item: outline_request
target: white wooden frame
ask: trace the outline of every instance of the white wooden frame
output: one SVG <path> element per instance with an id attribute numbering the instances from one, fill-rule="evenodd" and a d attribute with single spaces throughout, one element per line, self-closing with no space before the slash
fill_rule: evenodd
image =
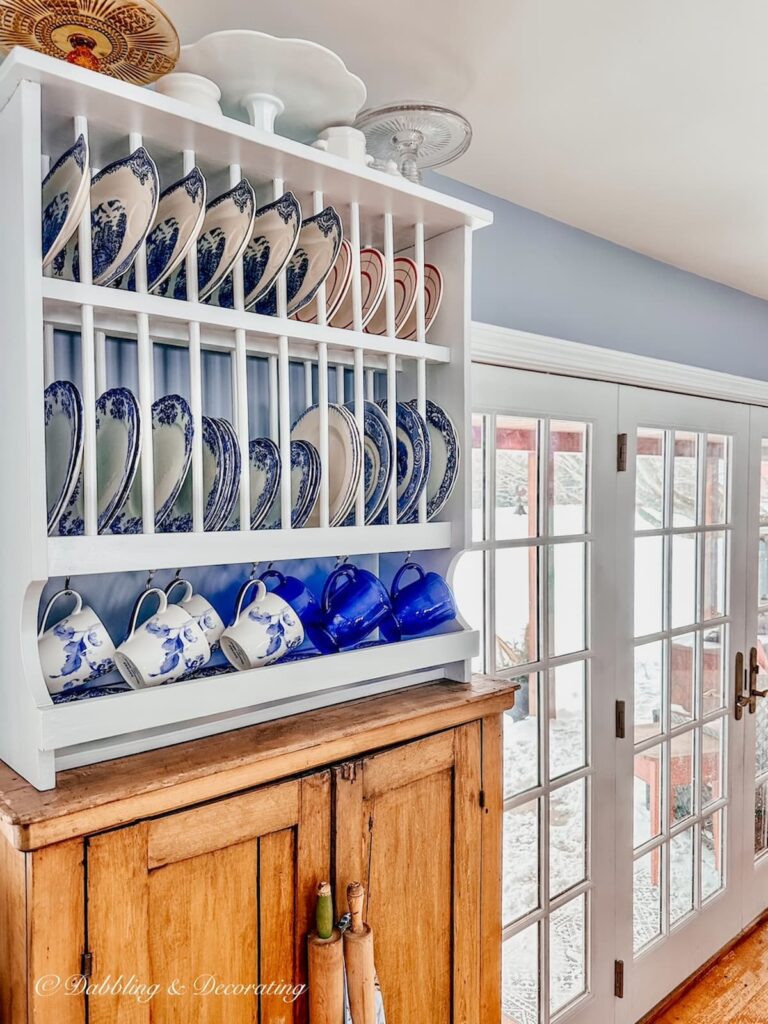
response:
<path id="1" fill-rule="evenodd" d="M 353 367 L 357 426 L 362 429 L 362 400 L 373 370 L 385 372 L 393 426 L 396 397 L 415 397 L 422 412 L 428 395 L 449 412 L 465 440 L 468 436 L 471 231 L 491 221 L 487 212 L 401 179 L 362 167 L 228 118 L 207 115 L 175 100 L 17 48 L 0 69 L 0 183 L 8 257 L 0 285 L 7 337 L 5 371 L 0 382 L 3 431 L 0 448 L 8 486 L 0 512 L 3 573 L 0 582 L 0 643 L 5 659 L 0 685 L 0 757 L 41 790 L 54 786 L 56 769 L 212 732 L 308 707 L 443 675 L 467 681 L 478 636 L 461 621 L 447 634 L 224 677 L 67 705 L 53 706 L 41 673 L 36 648 L 38 604 L 47 578 L 82 574 L 373 553 L 418 552 L 425 565 L 448 573 L 466 543 L 469 506 L 468 463 L 439 521 L 427 524 L 424 498 L 415 525 L 363 526 L 363 491 L 357 493 L 355 527 L 328 528 L 328 485 L 322 487 L 320 528 L 290 529 L 290 474 L 283 474 L 281 501 L 285 529 L 252 533 L 245 515 L 239 533 L 202 533 L 202 462 L 199 430 L 193 446 L 193 534 L 154 535 L 152 486 L 143 488 L 145 533 L 132 537 L 97 536 L 96 505 L 95 398 L 103 376 L 103 339 L 107 334 L 138 339 L 139 402 L 146 425 L 154 396 L 152 349 L 154 341 L 184 346 L 189 351 L 191 407 L 197 423 L 202 415 L 200 353 L 207 348 L 232 352 L 236 431 L 242 446 L 248 441 L 245 374 L 247 355 L 267 355 L 270 379 L 270 432 L 288 462 L 290 433 L 288 361 L 319 364 L 321 423 L 327 427 L 327 367 Z M 422 295 L 416 343 L 394 338 L 394 288 L 386 290 L 388 336 L 369 336 L 360 329 L 360 281 L 353 288 L 354 330 L 344 331 L 324 326 L 324 288 L 319 296 L 319 324 L 304 324 L 285 317 L 285 281 L 279 284 L 277 317 L 259 316 L 242 310 L 242 268 L 235 268 L 235 309 L 227 310 L 194 301 L 195 253 L 188 256 L 189 302 L 147 295 L 144 252 L 138 255 L 136 293 L 93 286 L 86 256 L 78 284 L 41 275 L 39 170 L 82 132 L 89 137 L 92 165 L 99 167 L 145 143 L 167 183 L 199 163 L 208 177 L 226 184 L 244 174 L 267 199 L 291 187 L 307 214 L 331 202 L 339 210 L 354 247 L 362 238 L 381 247 L 390 265 L 396 251 L 413 249 L 418 259 L 438 262 L 446 282 L 443 309 L 426 343 Z M 84 494 L 86 537 L 48 538 L 46 534 L 42 391 L 52 372 L 52 327 L 80 331 L 85 415 Z M 145 485 L 152 480 L 152 445 L 144 443 L 140 469 Z M 85 213 L 79 231 L 80 251 L 90 255 L 90 217 Z M 326 434 L 319 445 L 323 477 L 327 480 L 328 448 Z M 241 495 L 246 508 L 248 460 L 244 457 Z M 397 494 L 392 483 L 388 507 L 394 512 Z"/>

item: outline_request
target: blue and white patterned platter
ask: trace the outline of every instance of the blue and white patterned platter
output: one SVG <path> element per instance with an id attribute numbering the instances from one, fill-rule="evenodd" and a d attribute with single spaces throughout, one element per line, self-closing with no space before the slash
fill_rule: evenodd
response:
<path id="1" fill-rule="evenodd" d="M 312 300 L 330 272 L 339 254 L 343 237 L 343 230 L 340 218 L 334 208 L 329 206 L 316 215 L 303 221 L 296 247 L 286 267 L 287 314 L 291 316 Z M 254 311 L 260 314 L 277 315 L 277 299 L 276 288 L 272 287 L 254 307 Z"/>
<path id="2" fill-rule="evenodd" d="M 431 462 L 427 484 L 427 518 L 430 522 L 442 511 L 452 492 L 459 474 L 461 454 L 459 437 L 453 422 L 446 412 L 437 404 L 427 398 L 426 405 L 426 415 L 431 454 Z M 417 509 L 414 507 L 406 521 L 417 522 Z M 412 400 L 409 405 L 415 409 L 417 400 Z"/>
<path id="3" fill-rule="evenodd" d="M 258 438 L 250 441 L 251 529 L 257 529 L 261 527 L 271 507 L 280 485 L 281 469 L 279 450 L 270 438 Z"/>
<path id="4" fill-rule="evenodd" d="M 223 484 L 224 459 L 222 439 L 220 432 L 211 418 L 203 416 L 202 421 L 203 489 L 203 529 L 208 530 L 212 529 L 217 506 L 221 499 Z M 192 494 L 193 480 L 193 472 L 190 464 L 177 498 L 170 513 L 161 528 L 161 532 L 172 533 L 191 532 L 193 525 Z"/>
<path id="5" fill-rule="evenodd" d="M 429 475 L 431 456 L 431 444 L 426 424 L 417 411 L 404 402 L 397 402 L 396 409 L 397 436 L 396 445 L 398 522 L 406 522 L 410 512 L 416 507 Z M 376 519 L 377 525 L 390 522 L 386 503 Z M 387 399 L 376 402 L 386 415 L 387 409 Z"/>
<path id="6" fill-rule="evenodd" d="M 318 452 L 309 442 L 293 440 L 291 444 L 291 525 L 294 530 L 304 526 L 313 510 L 318 497 L 320 486 L 320 461 Z M 279 488 L 263 524 L 263 529 L 279 529 L 281 525 L 281 495 Z"/>
<path id="7" fill-rule="evenodd" d="M 128 156 L 110 164 L 92 179 L 90 191 L 93 283 L 104 286 L 112 283 L 129 269 L 155 217 L 159 196 L 159 181 L 156 165 L 144 147 L 140 147 Z M 80 280 L 79 247 L 75 234 L 52 262 L 54 277 Z"/>
<path id="8" fill-rule="evenodd" d="M 273 202 L 256 211 L 252 233 L 243 256 L 244 305 L 247 310 L 269 291 L 292 256 L 298 239 L 301 222 L 301 208 L 294 194 L 289 191 Z M 233 278 L 230 272 L 221 284 L 213 301 L 226 308 L 234 308 Z"/>
<path id="9" fill-rule="evenodd" d="M 170 186 L 161 194 L 153 225 L 146 238 L 147 286 L 149 291 L 156 289 L 168 278 L 184 259 L 197 238 L 204 220 L 207 186 L 201 171 L 195 166 L 190 173 Z M 125 284 L 128 290 L 135 290 L 135 264 L 129 274 L 115 284 Z"/>
<path id="10" fill-rule="evenodd" d="M 365 482 L 365 523 L 370 524 L 375 520 L 387 499 L 390 480 L 394 469 L 394 444 L 388 419 L 374 402 L 365 401 L 364 408 L 363 470 Z M 347 526 L 355 524 L 355 513 L 354 508 L 345 519 L 343 525 Z M 346 406 L 354 416 L 355 402 L 348 402 Z"/>
<path id="11" fill-rule="evenodd" d="M 46 463 L 47 524 L 48 532 L 53 532 L 76 487 L 82 461 L 83 449 L 83 408 L 81 396 L 75 385 L 69 381 L 57 381 L 45 388 L 44 399 L 45 451 Z"/>
<path id="12" fill-rule="evenodd" d="M 75 143 L 53 165 L 42 183 L 42 238 L 43 268 L 47 267 L 66 244 L 78 226 L 87 202 L 89 187 L 89 146 L 82 133 Z"/>
<path id="13" fill-rule="evenodd" d="M 255 194 L 248 180 L 242 179 L 238 184 L 209 203 L 197 241 L 198 283 L 198 297 L 201 302 L 217 287 L 243 253 L 251 236 L 256 208 Z M 157 289 L 158 294 L 182 300 L 187 299 L 186 263 L 182 262 L 173 273 Z"/>
<path id="14" fill-rule="evenodd" d="M 138 404 L 132 392 L 126 388 L 113 388 L 101 395 L 96 404 L 97 476 L 98 531 L 105 532 L 122 507 L 134 482 L 140 453 L 140 414 Z M 84 535 L 83 482 L 81 473 L 76 488 L 59 522 L 58 533 L 63 536 Z"/>
<path id="15" fill-rule="evenodd" d="M 225 528 L 231 517 L 238 497 L 241 468 L 241 453 L 236 433 L 230 422 L 225 419 L 216 419 L 215 423 L 221 435 L 224 457 L 224 476 L 221 500 L 217 510 L 216 523 L 212 528 L 216 530 L 221 530 Z"/>
<path id="16" fill-rule="evenodd" d="M 353 416 L 342 406 L 330 402 L 328 406 L 328 476 L 329 522 L 331 526 L 340 525 L 349 513 L 355 494 L 362 467 L 362 445 Z M 292 440 L 308 440 L 319 452 L 320 416 L 318 405 L 312 405 L 294 423 L 291 434 Z M 316 503 L 306 525 L 313 527 L 320 525 L 319 503 Z"/>
<path id="17" fill-rule="evenodd" d="M 192 449 L 193 424 L 191 411 L 186 401 L 180 395 L 167 395 L 157 400 L 152 407 L 152 435 L 154 466 L 155 529 L 159 530 L 165 520 L 171 513 L 189 469 Z M 142 532 L 143 526 L 142 509 L 142 481 L 139 469 L 126 500 L 111 525 L 111 532 L 119 534 L 133 534 Z"/>
<path id="18" fill-rule="evenodd" d="M 73 688 L 52 696 L 53 704 L 63 704 L 132 692 L 132 688 L 126 683 L 122 682 L 108 685 L 86 685 Z"/>

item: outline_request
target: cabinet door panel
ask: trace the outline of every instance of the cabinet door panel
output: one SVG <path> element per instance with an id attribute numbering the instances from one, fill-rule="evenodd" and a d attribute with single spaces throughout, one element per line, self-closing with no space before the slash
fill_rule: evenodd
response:
<path id="1" fill-rule="evenodd" d="M 335 771 L 335 838 L 337 907 L 343 903 L 347 883 L 361 879 L 368 889 L 367 919 L 374 931 L 376 964 L 388 1019 L 396 1023 L 419 1020 L 480 1024 L 480 889 L 483 819 L 481 804 L 481 723 L 471 724 L 344 765 Z"/>
<path id="2" fill-rule="evenodd" d="M 130 993 L 89 997 L 91 1024 L 249 1024 L 305 1024 L 306 996 L 293 1000 L 293 987 L 306 982 L 305 942 L 317 883 L 330 875 L 330 775 L 322 773 L 297 782 L 290 782 L 91 838 L 88 853 L 88 940 L 95 957 L 94 982 L 134 975 L 138 983 L 157 987 L 151 998 L 142 1001 Z"/>

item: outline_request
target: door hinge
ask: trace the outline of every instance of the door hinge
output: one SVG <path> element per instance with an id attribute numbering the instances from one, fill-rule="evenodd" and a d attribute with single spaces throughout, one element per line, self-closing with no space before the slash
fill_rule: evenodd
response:
<path id="1" fill-rule="evenodd" d="M 616 998 L 624 998 L 624 960 L 616 960 L 614 964 L 614 994 Z"/>
<path id="2" fill-rule="evenodd" d="M 94 954 L 88 950 L 81 953 L 81 966 L 80 973 L 83 978 L 91 978 L 93 974 L 94 962 Z"/>
<path id="3" fill-rule="evenodd" d="M 622 700 L 617 700 L 615 704 L 615 737 L 622 739 L 626 738 L 626 702 Z"/>
<path id="4" fill-rule="evenodd" d="M 617 472 L 625 472 L 627 468 L 628 437 L 627 433 L 619 433 L 617 436 Z"/>

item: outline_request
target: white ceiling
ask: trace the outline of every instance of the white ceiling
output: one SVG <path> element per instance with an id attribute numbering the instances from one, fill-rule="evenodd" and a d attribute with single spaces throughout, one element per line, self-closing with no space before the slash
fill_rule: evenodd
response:
<path id="1" fill-rule="evenodd" d="M 240 0 L 161 0 L 186 43 L 219 28 L 249 27 L 284 36 L 303 36 L 333 48 L 368 85 L 369 105 L 406 98 L 436 101 L 461 109 L 474 125 L 474 142 L 464 158 L 444 170 L 450 176 L 682 268 L 768 298 L 768 5 L 758 0 L 442 0 L 384 0 L 381 6 L 342 0 L 296 0 L 247 4 Z"/>

